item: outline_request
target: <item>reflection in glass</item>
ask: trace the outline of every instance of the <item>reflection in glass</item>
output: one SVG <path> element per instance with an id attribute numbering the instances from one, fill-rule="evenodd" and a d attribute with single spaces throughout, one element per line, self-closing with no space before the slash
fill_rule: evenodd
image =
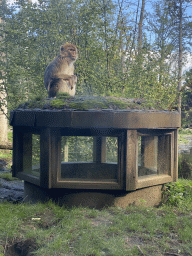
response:
<path id="1" fill-rule="evenodd" d="M 117 180 L 117 176 L 118 164 L 117 166 L 118 158 L 118 147 L 117 138 L 109 137 L 95 137 L 73 136 L 69 137 L 63 136 L 61 140 L 61 179 L 69 180 L 84 181 L 99 181 L 103 180 L 115 181 Z"/>
<path id="2" fill-rule="evenodd" d="M 37 135 L 29 133 L 25 133 L 23 136 L 23 153 L 24 151 L 23 160 L 23 171 L 24 173 L 38 177 L 40 177 L 40 135 Z"/>
<path id="3" fill-rule="evenodd" d="M 106 140 L 106 162 L 111 163 L 117 163 L 118 161 L 118 138 L 116 137 L 107 137 Z"/>
<path id="4" fill-rule="evenodd" d="M 65 137 L 67 136 L 62 136 L 61 143 L 61 162 L 93 162 L 93 137 L 75 136 Z"/>
<path id="5" fill-rule="evenodd" d="M 168 174 L 170 171 L 170 154 L 171 150 L 170 147 L 170 136 L 168 135 L 161 135 L 159 136 L 139 136 L 138 141 L 138 176 L 156 175 L 163 174 Z"/>
<path id="6" fill-rule="evenodd" d="M 32 175 L 39 177 L 40 177 L 40 135 L 32 134 Z"/>

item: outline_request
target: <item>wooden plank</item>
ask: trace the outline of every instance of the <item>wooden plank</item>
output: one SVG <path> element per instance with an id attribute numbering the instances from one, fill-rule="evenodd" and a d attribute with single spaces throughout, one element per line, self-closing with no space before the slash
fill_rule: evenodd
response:
<path id="1" fill-rule="evenodd" d="M 13 127 L 13 168 L 12 175 L 13 177 L 17 177 L 17 173 L 19 172 L 23 172 L 23 130 L 19 127 Z"/>
<path id="2" fill-rule="evenodd" d="M 23 136 L 23 172 L 27 174 L 31 174 L 32 172 L 32 134 L 30 133 L 24 133 Z"/>
<path id="3" fill-rule="evenodd" d="M 141 188 L 153 186 L 163 184 L 170 182 L 172 182 L 172 177 L 168 175 L 160 175 L 156 176 L 156 175 L 154 176 L 143 176 L 138 180 L 137 185 L 137 189 L 140 189 Z"/>
<path id="4" fill-rule="evenodd" d="M 105 163 L 106 161 L 106 137 L 96 136 L 94 137 L 93 138 L 93 161 L 97 163 Z"/>
<path id="5" fill-rule="evenodd" d="M 104 190 L 102 189 L 109 190 L 120 190 L 121 188 L 117 182 L 113 181 L 102 181 L 104 182 L 98 181 L 58 181 L 55 187 L 56 188 L 76 189 L 83 189 L 81 190 L 89 189 L 94 190 L 92 189 L 100 190 Z"/>
<path id="6" fill-rule="evenodd" d="M 61 139 L 60 132 L 57 130 L 52 129 L 51 132 L 51 159 L 50 176 L 50 187 L 54 187 L 57 183 L 61 176 Z"/>
<path id="7" fill-rule="evenodd" d="M 173 172 L 173 180 L 175 183 L 178 179 L 178 129 L 175 129 L 174 132 L 174 139 L 173 137 L 174 145 L 174 157 Z"/>
<path id="8" fill-rule="evenodd" d="M 19 179 L 24 180 L 30 183 L 40 186 L 40 182 L 39 178 L 32 175 L 27 174 L 20 172 L 17 174 L 17 176 Z"/>
<path id="9" fill-rule="evenodd" d="M 127 141 L 126 148 L 126 189 L 127 191 L 136 190 L 136 184 L 138 177 L 138 145 L 137 130 L 127 130 L 127 136 L 126 143 Z"/>
<path id="10" fill-rule="evenodd" d="M 127 135 L 127 131 L 125 131 L 121 133 L 121 136 L 118 136 L 118 183 L 122 189 L 126 190 L 126 156 L 127 140 L 126 142 Z"/>

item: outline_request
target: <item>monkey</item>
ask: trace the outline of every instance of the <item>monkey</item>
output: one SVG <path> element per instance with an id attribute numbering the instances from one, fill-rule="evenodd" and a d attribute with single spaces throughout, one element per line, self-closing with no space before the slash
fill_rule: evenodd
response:
<path id="1" fill-rule="evenodd" d="M 60 46 L 60 54 L 46 67 L 44 75 L 44 80 L 45 88 L 47 89 L 48 93 L 48 97 L 55 97 L 58 92 L 66 92 L 70 94 L 68 95 L 74 96 L 76 92 L 76 89 L 77 77 L 74 73 L 74 62 L 77 60 L 78 56 L 77 50 L 76 46 L 70 43 L 66 43 L 66 44 Z"/>

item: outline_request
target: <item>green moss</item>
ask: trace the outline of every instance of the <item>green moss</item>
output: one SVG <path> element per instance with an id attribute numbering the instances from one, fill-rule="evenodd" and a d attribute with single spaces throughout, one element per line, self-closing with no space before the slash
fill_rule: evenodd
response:
<path id="1" fill-rule="evenodd" d="M 37 101 L 35 100 L 28 102 L 27 107 L 29 109 L 38 108 L 42 109 L 45 103 L 43 102 L 45 101 L 39 100 Z"/>
<path id="2" fill-rule="evenodd" d="M 19 108 L 30 109 L 38 108 L 43 109 L 53 109 L 51 108 L 59 109 L 63 108 L 64 109 L 75 109 L 79 110 L 98 109 L 112 109 L 116 110 L 121 109 L 150 109 L 151 107 L 147 105 L 147 103 L 138 102 L 133 99 L 119 98 L 114 97 L 92 96 L 77 96 L 73 97 L 68 94 L 68 93 L 63 92 L 58 94 L 56 98 L 51 98 L 43 99 L 42 100 L 40 96 L 38 96 L 33 100 L 25 103 L 19 106 Z"/>
<path id="3" fill-rule="evenodd" d="M 11 181 L 18 180 L 17 178 L 13 177 L 12 178 L 12 173 L 10 172 L 4 172 L 6 173 L 2 173 L 0 174 L 0 178 L 1 178 L 7 181 Z"/>
<path id="4" fill-rule="evenodd" d="M 61 93 L 57 93 L 57 98 L 60 99 L 69 99 L 73 97 L 68 94 L 69 93 L 63 92 L 59 92 Z"/>
<path id="5" fill-rule="evenodd" d="M 52 100 L 50 104 L 52 106 L 50 107 L 57 108 L 62 108 L 65 104 L 66 106 L 66 102 L 62 99 L 55 99 L 53 100 Z"/>
<path id="6" fill-rule="evenodd" d="M 127 109 L 127 108 L 130 104 L 124 102 L 120 100 L 112 99 L 108 99 L 108 104 L 111 105 L 111 104 L 121 109 Z"/>
<path id="7" fill-rule="evenodd" d="M 95 99 L 91 99 L 87 100 L 87 99 L 83 101 L 83 100 L 76 101 L 69 103 L 69 108 L 74 109 L 84 110 L 91 109 L 107 109 L 108 107 L 108 106 L 105 101 L 98 101 Z"/>

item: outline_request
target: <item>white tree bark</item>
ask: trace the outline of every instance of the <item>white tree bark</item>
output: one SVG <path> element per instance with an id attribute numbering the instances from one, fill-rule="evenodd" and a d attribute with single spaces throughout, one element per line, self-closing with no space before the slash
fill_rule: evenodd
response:
<path id="1" fill-rule="evenodd" d="M 1 105 L 0 109 L 0 144 L 3 145 L 8 143 L 8 136 L 7 138 L 8 130 L 8 123 L 6 115 L 7 115 L 7 107 L 3 105 Z M 3 85 L 1 85 L 1 80 L 0 82 L 0 100 L 1 104 L 3 104 L 1 103 L 7 104 L 5 97 L 6 99 L 6 93 L 2 90 L 1 89 L 5 89 L 3 87 Z"/>
<path id="2" fill-rule="evenodd" d="M 3 84 L 3 80 L 0 80 L 0 145 L 4 145 L 8 143 L 8 135 L 7 137 L 8 132 L 8 128 L 7 113 L 7 109 L 6 92 Z M 3 55 L 2 51 L 0 54 L 1 58 Z M 0 23 L 2 23 L 2 19 L 0 17 Z M 0 37 L 0 41 L 2 38 L 3 37 Z M 1 70 L 0 72 L 2 72 Z"/>

